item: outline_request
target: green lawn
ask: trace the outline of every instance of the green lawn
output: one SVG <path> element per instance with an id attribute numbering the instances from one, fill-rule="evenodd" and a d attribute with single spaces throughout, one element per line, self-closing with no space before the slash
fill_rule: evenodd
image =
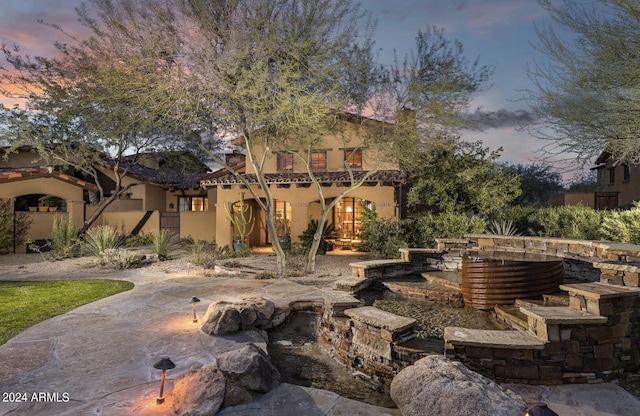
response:
<path id="1" fill-rule="evenodd" d="M 60 280 L 38 281 L 0 281 L 0 346 L 24 330 L 44 320 L 67 312 L 80 306 L 133 288 L 133 283 L 118 280 L 95 279 L 97 280 Z"/>

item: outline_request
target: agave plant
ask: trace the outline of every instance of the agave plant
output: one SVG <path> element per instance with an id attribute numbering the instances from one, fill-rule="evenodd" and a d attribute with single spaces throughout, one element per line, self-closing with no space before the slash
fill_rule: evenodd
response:
<path id="1" fill-rule="evenodd" d="M 174 233 L 168 230 L 161 230 L 153 234 L 153 247 L 154 253 L 158 254 L 158 259 L 161 261 L 167 260 L 172 252 L 175 250 L 179 242 L 179 237 Z"/>
<path id="2" fill-rule="evenodd" d="M 522 235 L 514 225 L 512 221 L 508 220 L 492 220 L 486 231 L 487 234 L 513 236 Z"/>
<path id="3" fill-rule="evenodd" d="M 106 250 L 113 249 L 117 249 L 123 247 L 126 243 L 126 235 L 122 232 L 114 228 L 107 225 L 103 225 L 88 229 L 84 238 L 85 246 L 92 255 L 99 257 L 101 257 Z"/>

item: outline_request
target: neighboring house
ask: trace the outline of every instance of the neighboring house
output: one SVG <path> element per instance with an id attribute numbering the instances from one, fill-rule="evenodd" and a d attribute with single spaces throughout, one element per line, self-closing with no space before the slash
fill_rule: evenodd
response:
<path id="1" fill-rule="evenodd" d="M 592 192 L 568 192 L 552 196 L 550 202 L 550 206 L 574 205 L 581 204 L 596 209 L 614 209 L 631 203 L 640 200 L 640 167 L 617 161 L 607 152 L 602 152 L 591 169 L 597 171 L 597 181 L 600 191 Z"/>
<path id="2" fill-rule="evenodd" d="M 133 165 L 123 181 L 125 185 L 132 183 L 136 184 L 124 198 L 114 201 L 93 225 L 107 224 L 133 233 L 148 232 L 160 229 L 169 229 L 181 236 L 211 241 L 215 235 L 215 212 L 209 211 L 207 192 L 199 187 L 199 179 L 210 170 L 196 158 L 184 152 L 166 152 L 142 155 L 141 163 Z M 90 204 L 98 192 L 98 187 L 71 169 L 43 165 L 36 154 L 28 147 L 23 147 L 7 155 L 6 159 L 0 158 L 0 198 L 14 200 L 14 211 L 30 211 L 32 222 L 28 238 L 32 240 L 42 240 L 49 237 L 54 216 L 70 216 L 78 228 L 95 210 L 97 206 Z M 114 188 L 113 171 L 107 166 L 99 168 L 102 173 L 101 183 L 108 192 Z M 16 247 L 16 252 L 24 252 L 26 247 Z"/>
<path id="3" fill-rule="evenodd" d="M 275 220 L 278 233 L 287 235 L 295 242 L 312 220 L 320 217 L 319 198 L 303 163 L 292 154 L 269 152 L 264 171 L 266 181 L 275 200 Z M 407 181 L 407 173 L 400 168 L 398 160 L 388 156 L 376 172 L 359 188 L 350 193 L 339 202 L 332 211 L 328 221 L 334 224 L 339 238 L 336 242 L 340 247 L 351 247 L 358 243 L 358 235 L 361 225 L 362 205 L 375 207 L 380 218 L 401 218 L 400 210 L 403 205 L 404 185 Z M 322 147 L 313 151 L 311 157 L 311 167 L 315 176 L 321 185 L 324 197 L 328 200 L 335 198 L 350 184 L 350 177 L 344 166 L 347 160 L 356 179 L 361 178 L 378 162 L 366 149 L 352 147 L 342 138 L 326 135 L 322 141 Z M 209 191 L 210 199 L 215 199 L 217 212 L 216 221 L 216 242 L 221 245 L 231 244 L 233 239 L 232 225 L 226 216 L 225 204 L 229 207 L 243 198 L 251 205 L 256 224 L 247 242 L 253 246 L 271 244 L 266 227 L 264 214 L 240 180 L 226 169 L 221 169 L 203 178 L 201 185 Z M 234 161 L 233 169 L 241 173 L 259 195 L 263 194 L 259 188 L 253 166 L 242 159 Z M 340 123 L 353 123 L 355 119 L 346 117 Z M 239 140 L 233 143 L 239 145 Z"/>
<path id="4" fill-rule="evenodd" d="M 640 200 L 640 167 L 616 161 L 609 152 L 604 152 L 596 159 L 596 166 L 592 169 L 597 170 L 597 174 L 598 182 L 603 192 L 596 193 L 596 208 L 615 208 L 630 204 L 631 202 Z"/>

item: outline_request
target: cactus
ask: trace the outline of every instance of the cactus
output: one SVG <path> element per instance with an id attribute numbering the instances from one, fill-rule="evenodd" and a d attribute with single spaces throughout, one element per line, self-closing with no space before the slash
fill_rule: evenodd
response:
<path id="1" fill-rule="evenodd" d="M 255 219 L 253 216 L 253 210 L 250 204 L 245 203 L 244 197 L 244 193 L 241 193 L 241 202 L 234 204 L 225 204 L 224 206 L 227 214 L 226 218 L 232 223 L 235 232 L 238 237 L 237 240 L 244 241 L 247 236 L 253 231 L 255 224 Z"/>

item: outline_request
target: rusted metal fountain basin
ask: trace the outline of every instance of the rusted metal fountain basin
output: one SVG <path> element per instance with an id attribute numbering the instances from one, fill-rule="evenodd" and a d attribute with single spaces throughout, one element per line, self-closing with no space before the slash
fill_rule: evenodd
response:
<path id="1" fill-rule="evenodd" d="M 541 254 L 483 251 L 470 251 L 463 254 L 461 287 L 465 304 L 480 309 L 490 309 L 497 305 L 514 304 L 516 299 L 530 299 L 558 291 L 558 287 L 562 282 L 564 270 L 562 258 Z"/>

